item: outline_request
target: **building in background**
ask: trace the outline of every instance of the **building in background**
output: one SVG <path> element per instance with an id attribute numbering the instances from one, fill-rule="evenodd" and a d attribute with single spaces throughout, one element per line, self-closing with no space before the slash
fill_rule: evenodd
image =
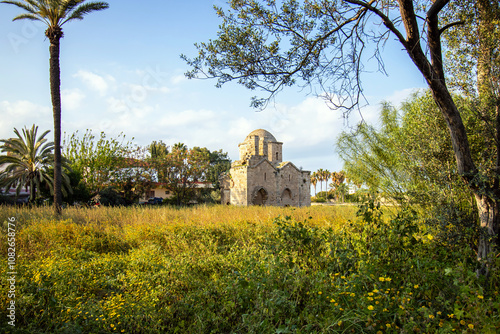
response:
<path id="1" fill-rule="evenodd" d="M 222 176 L 221 181 L 221 203 L 244 206 L 255 205 L 288 206 L 295 206 L 299 207 L 311 205 L 310 192 L 310 171 L 304 171 L 298 168 L 292 163 L 287 161 L 283 162 L 282 153 L 282 142 L 278 142 L 274 136 L 266 130 L 259 129 L 250 133 L 239 146 L 240 154 L 240 159 L 232 163 L 229 173 Z"/>

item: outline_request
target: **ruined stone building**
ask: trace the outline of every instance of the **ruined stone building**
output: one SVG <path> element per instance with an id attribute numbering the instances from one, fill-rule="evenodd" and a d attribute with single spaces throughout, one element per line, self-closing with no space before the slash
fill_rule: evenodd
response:
<path id="1" fill-rule="evenodd" d="M 278 142 L 274 136 L 266 130 L 259 129 L 250 133 L 243 142 L 239 144 L 240 159 L 232 163 L 230 171 L 221 178 L 221 185 L 222 203 L 244 206 L 253 205 L 294 206 L 300 207 L 311 205 L 310 192 L 310 172 L 299 169 L 291 162 L 283 162 L 282 155 L 282 142 Z"/>

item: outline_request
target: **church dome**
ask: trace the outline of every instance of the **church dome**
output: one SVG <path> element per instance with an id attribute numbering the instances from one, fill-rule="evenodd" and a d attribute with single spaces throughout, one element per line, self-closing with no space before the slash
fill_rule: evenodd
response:
<path id="1" fill-rule="evenodd" d="M 264 138 L 265 141 L 272 142 L 277 142 L 276 138 L 269 132 L 263 129 L 258 129 L 253 131 L 246 137 L 245 141 L 246 141 L 252 137 L 257 136 L 260 138 Z"/>

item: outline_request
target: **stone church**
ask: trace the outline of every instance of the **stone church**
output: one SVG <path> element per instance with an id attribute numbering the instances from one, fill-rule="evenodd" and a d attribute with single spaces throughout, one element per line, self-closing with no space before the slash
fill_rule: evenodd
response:
<path id="1" fill-rule="evenodd" d="M 310 171 L 304 171 L 298 168 L 292 163 L 287 161 L 283 162 L 282 155 L 282 142 L 278 142 L 270 132 L 262 129 L 258 129 L 250 133 L 243 142 L 239 144 L 240 159 L 232 163 L 229 173 L 221 176 L 221 187 L 222 203 L 242 206 L 255 205 L 288 206 L 295 206 L 299 207 L 311 205 L 310 192 Z"/>

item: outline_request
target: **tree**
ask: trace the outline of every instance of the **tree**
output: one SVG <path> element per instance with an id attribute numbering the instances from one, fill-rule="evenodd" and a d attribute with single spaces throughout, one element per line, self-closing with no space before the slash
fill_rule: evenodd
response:
<path id="1" fill-rule="evenodd" d="M 81 182 L 95 195 L 110 187 L 114 187 L 124 199 L 126 205 L 134 202 L 151 187 L 153 178 L 152 171 L 145 161 L 147 150 L 136 146 L 130 141 L 122 133 L 115 138 L 107 138 L 103 131 L 97 139 L 90 129 L 80 138 L 77 131 L 64 140 L 64 155 L 71 163 L 72 169 L 81 175 Z"/>
<path id="2" fill-rule="evenodd" d="M 171 191 L 176 201 L 177 205 L 188 204 L 195 194 L 195 188 L 202 182 L 206 181 L 206 172 L 210 165 L 210 152 L 206 149 L 195 148 L 189 149 L 184 143 L 176 143 L 173 147 L 171 152 L 163 156 L 151 157 L 148 164 L 157 172 L 157 182 L 164 184 L 167 189 Z"/>
<path id="3" fill-rule="evenodd" d="M 223 173 L 229 172 L 231 165 L 231 161 L 229 157 L 227 152 L 223 152 L 222 149 L 215 151 L 210 151 L 205 148 L 201 150 L 206 150 L 209 155 L 209 165 L 205 173 L 206 177 L 206 181 L 211 183 L 214 189 L 220 189 L 220 178 Z"/>
<path id="4" fill-rule="evenodd" d="M 61 182 L 62 169 L 61 146 L 61 107 L 60 84 L 60 64 L 59 60 L 60 50 L 60 40 L 63 36 L 62 26 L 66 23 L 73 20 L 82 20 L 84 16 L 94 11 L 99 11 L 110 7 L 106 2 L 91 2 L 85 3 L 87 0 L 32 0 L 10 1 L 5 0 L 1 3 L 11 4 L 23 9 L 26 13 L 16 16 L 13 21 L 24 19 L 40 21 L 46 24 L 48 28 L 44 33 L 50 42 L 50 83 L 51 97 L 53 108 L 54 130 L 54 206 L 56 214 L 60 214 L 62 201 Z"/>
<path id="5" fill-rule="evenodd" d="M 324 180 L 324 169 L 321 168 L 317 170 L 316 173 L 318 181 L 319 183 L 320 181 L 320 194 L 323 190 L 322 189 L 323 182 Z"/>
<path id="6" fill-rule="evenodd" d="M 400 204 L 414 204 L 427 208 L 434 206 L 442 206 L 452 202 L 459 203 L 470 202 L 471 194 L 457 173 L 452 148 L 445 130 L 446 126 L 429 92 L 425 92 L 412 95 L 399 109 L 385 102 L 382 107 L 379 128 L 363 123 L 359 124 L 356 133 L 344 132 L 337 139 L 337 149 L 351 180 L 361 180 L 373 191 L 380 192 L 383 196 Z M 468 132 L 471 134 L 471 144 L 475 158 L 479 160 L 478 154 L 483 143 L 483 138 L 465 99 L 456 98 Z"/>
<path id="7" fill-rule="evenodd" d="M 336 146 L 340 157 L 344 160 L 344 166 L 351 180 L 366 184 L 372 192 L 380 192 L 385 196 L 400 202 L 404 199 L 409 177 L 407 169 L 411 167 L 403 162 L 407 162 L 400 144 L 402 137 L 401 120 L 396 108 L 384 103 L 381 113 L 380 130 L 361 121 L 354 133 L 346 132 L 341 133 L 337 140 Z M 409 160 L 412 164 L 415 160 Z"/>
<path id="8" fill-rule="evenodd" d="M 391 36 L 396 38 L 426 81 L 441 115 L 445 120 L 453 149 L 458 174 L 474 194 L 483 231 L 479 241 L 478 260 L 482 263 L 478 274 L 487 274 L 489 265 L 499 241 L 498 234 L 500 226 L 499 204 L 500 192 L 499 184 L 500 158 L 496 158 L 496 164 L 492 174 L 488 175 L 479 168 L 473 158 L 465 126 L 446 81 L 443 57 L 443 35 L 450 29 L 460 29 L 460 17 L 448 17 L 443 25 L 442 16 L 453 13 L 451 0 L 427 0 L 370 1 L 356 0 L 332 1 L 310 0 L 302 2 L 295 0 L 284 0 L 279 7 L 277 1 L 231 0 L 227 11 L 217 7 L 217 13 L 223 19 L 217 39 L 197 45 L 199 55 L 193 59 L 184 58 L 192 68 L 187 77 L 205 76 L 219 79 L 217 86 L 235 80 L 250 89 L 262 88 L 269 95 L 262 99 L 254 98 L 252 104 L 257 107 L 261 107 L 285 87 L 296 84 L 322 87 L 325 97 L 332 107 L 343 107 L 349 110 L 358 104 L 362 92 L 361 75 L 368 51 L 384 70 L 380 49 L 384 42 Z M 482 4 L 488 4 L 492 14 L 478 17 L 479 26 L 492 26 L 498 32 L 498 1 L 480 0 Z M 500 137 L 500 125 L 493 127 L 496 140 Z M 498 43 L 488 43 L 490 50 L 493 44 L 498 49 Z M 479 66 L 485 62 L 475 59 Z M 498 144 L 494 155 L 499 155 Z M 499 125 L 499 115 L 494 123 Z"/>
<path id="9" fill-rule="evenodd" d="M 342 199 L 342 203 L 344 200 L 344 196 L 346 189 L 346 185 L 344 184 L 345 178 L 345 174 L 344 170 L 339 172 L 332 172 L 330 176 L 331 176 L 332 182 L 331 187 L 331 191 L 335 193 L 336 197 L 336 200 L 338 200 L 338 196 L 340 195 Z"/>
<path id="10" fill-rule="evenodd" d="M 166 144 L 161 141 L 158 142 L 154 141 L 149 145 L 148 149 L 151 157 L 154 158 L 162 157 L 166 156 L 169 152 L 169 148 Z"/>
<path id="11" fill-rule="evenodd" d="M 313 172 L 310 177 L 311 177 L 311 183 L 314 187 L 315 193 L 315 197 L 316 195 L 316 186 L 318 182 L 318 176 L 316 172 Z"/>
<path id="12" fill-rule="evenodd" d="M 328 170 L 324 170 L 323 173 L 323 181 L 325 181 L 325 191 L 328 192 L 328 182 L 331 176 L 331 172 Z"/>
<path id="13" fill-rule="evenodd" d="M 53 164 L 54 156 L 53 157 L 54 142 L 47 142 L 46 136 L 50 131 L 46 131 L 37 137 L 38 130 L 38 126 L 33 125 L 31 129 L 26 128 L 22 130 L 22 135 L 15 127 L 14 130 L 17 138 L 0 140 L 4 144 L 0 147 L 0 151 L 6 155 L 0 155 L 0 166 L 5 166 L 5 168 L 0 174 L 0 186 L 8 190 L 14 186 L 16 189 L 16 194 L 18 197 L 22 187 L 29 186 L 30 192 L 30 202 L 34 202 L 37 198 L 37 191 L 44 185 L 48 186 L 53 193 L 53 183 L 54 183 L 50 168 Z M 66 188 L 71 192 L 69 185 L 69 180 L 65 173 L 63 173 L 63 180 L 66 187 L 62 189 L 66 192 Z M 65 159 L 62 164 L 67 167 Z"/>

